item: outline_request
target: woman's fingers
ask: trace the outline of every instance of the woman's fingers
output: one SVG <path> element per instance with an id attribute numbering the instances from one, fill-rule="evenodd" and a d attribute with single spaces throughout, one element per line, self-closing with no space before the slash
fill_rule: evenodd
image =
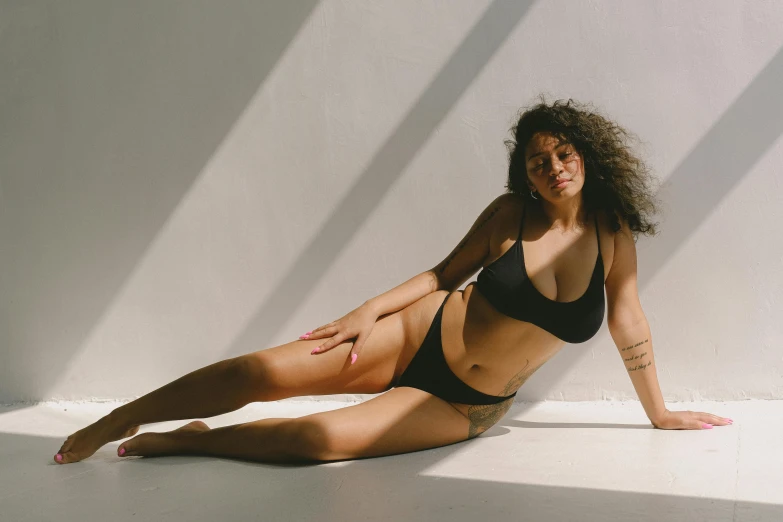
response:
<path id="1" fill-rule="evenodd" d="M 698 412 L 704 422 L 716 425 L 724 425 L 731 424 L 734 422 L 730 419 L 722 417 L 712 414 L 704 412 Z"/>
<path id="2" fill-rule="evenodd" d="M 316 339 L 326 337 L 335 334 L 337 331 L 337 327 L 335 326 L 324 325 L 317 328 L 300 336 L 300 339 L 306 340 L 311 339 Z"/>
<path id="3" fill-rule="evenodd" d="M 338 334 L 329 339 L 325 342 L 312 350 L 311 354 L 319 353 L 323 353 L 331 349 L 335 346 L 341 343 L 344 339 L 345 335 L 339 332 Z"/>
<path id="4" fill-rule="evenodd" d="M 355 341 L 350 353 L 351 364 L 355 363 L 362 348 L 365 341 L 365 337 L 360 335 Z"/>
<path id="5" fill-rule="evenodd" d="M 715 426 L 719 426 L 732 425 L 733 423 L 732 419 L 725 418 L 705 412 L 692 412 L 695 422 L 694 429 L 711 429 Z"/>

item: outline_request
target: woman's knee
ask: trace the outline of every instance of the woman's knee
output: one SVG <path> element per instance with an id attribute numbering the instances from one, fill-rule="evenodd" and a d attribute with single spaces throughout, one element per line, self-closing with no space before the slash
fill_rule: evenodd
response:
<path id="1" fill-rule="evenodd" d="M 281 426 L 281 434 L 292 453 L 302 459 L 313 461 L 325 461 L 336 460 L 340 458 L 336 439 L 329 429 L 320 422 L 303 418 L 298 418 L 290 421 Z"/>
<path id="2" fill-rule="evenodd" d="M 269 370 L 267 362 L 262 358 L 254 354 L 248 354 L 228 360 L 227 377 L 230 385 L 237 387 L 246 387 L 254 392 L 260 388 L 268 379 Z"/>
<path id="3" fill-rule="evenodd" d="M 262 351 L 244 355 L 235 359 L 233 372 L 237 381 L 247 386 L 253 401 L 276 401 L 295 395 L 292 385 L 291 369 L 287 367 L 285 363 L 274 359 L 275 355 L 271 353 L 266 353 Z"/>

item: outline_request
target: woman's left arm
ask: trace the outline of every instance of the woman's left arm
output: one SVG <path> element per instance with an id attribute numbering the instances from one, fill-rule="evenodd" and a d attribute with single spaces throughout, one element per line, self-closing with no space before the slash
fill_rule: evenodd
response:
<path id="1" fill-rule="evenodd" d="M 635 322 L 612 322 L 609 328 L 610 333 L 617 347 L 638 396 L 648 417 L 654 426 L 657 426 L 667 412 L 659 385 L 655 366 L 649 325 L 641 309 L 639 319 Z"/>
<path id="2" fill-rule="evenodd" d="M 621 220 L 621 230 L 615 234 L 613 261 L 605 284 L 607 293 L 608 323 L 610 333 L 619 351 L 637 394 L 649 419 L 656 428 L 667 429 L 708 429 L 715 425 L 730 424 L 730 420 L 704 412 L 678 411 L 672 412 L 666 409 L 658 381 L 654 361 L 652 340 L 649 326 L 639 300 L 637 286 L 637 261 L 635 244 L 630 229 L 625 221 Z"/>

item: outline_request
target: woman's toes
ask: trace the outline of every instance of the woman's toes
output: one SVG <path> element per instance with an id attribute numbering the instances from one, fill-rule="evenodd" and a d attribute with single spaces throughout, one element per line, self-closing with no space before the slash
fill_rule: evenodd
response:
<path id="1" fill-rule="evenodd" d="M 134 439 L 126 441 L 119 446 L 117 450 L 117 455 L 120 457 L 134 456 L 132 451 L 135 446 Z"/>
<path id="2" fill-rule="evenodd" d="M 133 438 L 131 441 L 127 441 L 119 446 L 117 449 L 117 455 L 120 457 L 132 456 L 132 453 L 128 453 L 129 449 L 133 447 L 133 444 L 127 444 L 132 442 Z M 136 426 L 129 429 L 123 434 L 121 438 L 125 438 L 132 437 L 137 434 L 139 430 L 139 426 Z"/>
<path id="3" fill-rule="evenodd" d="M 66 464 L 78 461 L 80 459 L 70 452 L 58 452 L 54 457 L 55 462 L 59 464 Z"/>
<path id="4" fill-rule="evenodd" d="M 150 439 L 154 439 L 157 433 L 143 433 L 145 434 L 138 435 L 122 443 L 117 450 L 117 455 L 121 457 L 136 456 L 145 456 L 148 449 Z"/>
<path id="5" fill-rule="evenodd" d="M 71 434 L 61 446 L 53 458 L 58 464 L 62 464 L 71 462 L 74 460 L 66 458 L 66 457 L 70 452 L 71 447 L 73 443 L 73 437 Z"/>

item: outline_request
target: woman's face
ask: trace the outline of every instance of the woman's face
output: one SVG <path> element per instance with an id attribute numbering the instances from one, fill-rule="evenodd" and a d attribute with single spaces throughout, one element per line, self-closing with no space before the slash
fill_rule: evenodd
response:
<path id="1" fill-rule="evenodd" d="M 525 155 L 528 183 L 529 187 L 537 197 L 552 201 L 563 200 L 578 194 L 583 188 L 585 179 L 583 163 L 583 158 L 578 153 L 573 145 L 566 141 L 562 141 L 554 135 L 548 132 L 536 132 L 526 146 Z M 556 180 L 568 180 L 562 187 L 553 186 Z"/>

